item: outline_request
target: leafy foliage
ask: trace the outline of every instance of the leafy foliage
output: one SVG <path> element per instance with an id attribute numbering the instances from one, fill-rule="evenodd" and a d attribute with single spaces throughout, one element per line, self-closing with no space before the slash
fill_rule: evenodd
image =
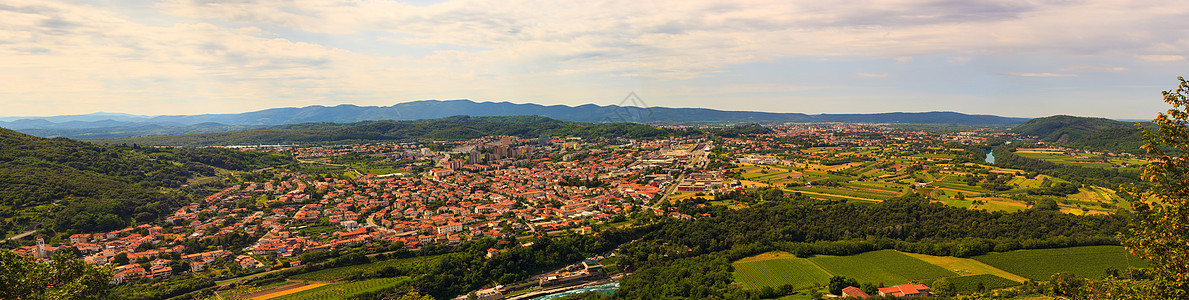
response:
<path id="1" fill-rule="evenodd" d="M 1159 127 L 1157 131 L 1144 130 L 1144 148 L 1153 162 L 1144 167 L 1143 179 L 1152 183 L 1150 191 L 1136 196 L 1139 200 L 1153 198 L 1157 200 L 1149 205 L 1141 202 L 1135 204 L 1136 216 L 1135 227 L 1131 230 L 1132 236 L 1126 240 L 1126 247 L 1137 255 L 1151 261 L 1158 282 L 1162 282 L 1170 288 L 1159 290 L 1159 297 L 1182 299 L 1189 296 L 1189 254 L 1185 247 L 1189 242 L 1189 178 L 1189 97 L 1189 83 L 1182 77 L 1178 77 L 1179 85 L 1175 91 L 1163 91 L 1164 101 L 1173 106 L 1167 112 L 1159 114 L 1154 121 Z"/>
<path id="2" fill-rule="evenodd" d="M 110 292 L 109 281 L 111 277 L 111 271 L 92 265 L 63 253 L 56 253 L 49 262 L 40 262 L 30 257 L 22 256 L 8 250 L 0 250 L 0 299 L 106 299 Z"/>
<path id="3" fill-rule="evenodd" d="M 982 292 L 989 290 L 1020 285 L 1020 283 L 991 274 L 979 274 L 974 275 L 955 277 L 947 279 L 942 279 L 949 282 L 949 288 L 953 291 L 964 293 Z"/>
<path id="4" fill-rule="evenodd" d="M 164 278 L 148 280 L 139 280 L 117 286 L 113 289 L 113 297 L 120 299 L 141 300 L 160 299 L 164 299 L 179 296 L 216 285 L 213 279 L 200 276 L 193 273 L 184 273 Z"/>
<path id="5" fill-rule="evenodd" d="M 828 288 L 830 293 L 836 295 L 841 295 L 843 289 L 847 287 L 852 286 L 859 287 L 859 282 L 855 279 L 842 276 L 834 276 L 829 279 Z"/>

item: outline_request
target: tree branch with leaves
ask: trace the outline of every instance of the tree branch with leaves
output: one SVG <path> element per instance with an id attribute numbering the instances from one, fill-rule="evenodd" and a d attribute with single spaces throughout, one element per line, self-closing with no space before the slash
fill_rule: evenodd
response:
<path id="1" fill-rule="evenodd" d="M 1158 115 L 1153 122 L 1160 127 L 1154 131 L 1143 129 L 1144 144 L 1142 148 L 1146 151 L 1150 163 L 1143 168 L 1142 179 L 1151 184 L 1142 191 L 1133 186 L 1125 187 L 1133 195 L 1135 215 L 1130 233 L 1124 240 L 1124 244 L 1131 253 L 1151 262 L 1154 280 L 1135 280 L 1131 278 L 1118 278 L 1116 282 L 1107 281 L 1099 295 L 1112 299 L 1184 299 L 1189 297 L 1189 243 L 1189 83 L 1182 77 L 1178 77 L 1179 83 L 1178 89 L 1162 92 L 1164 101 L 1173 107 Z"/>

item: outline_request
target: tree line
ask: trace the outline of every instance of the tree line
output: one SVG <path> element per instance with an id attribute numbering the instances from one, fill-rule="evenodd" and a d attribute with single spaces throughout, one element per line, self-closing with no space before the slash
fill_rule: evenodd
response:
<path id="1" fill-rule="evenodd" d="M 758 297 L 758 291 L 745 290 L 733 284 L 730 262 L 746 257 L 772 251 L 786 251 L 802 257 L 817 255 L 851 255 L 869 251 L 888 249 L 934 255 L 968 257 L 996 251 L 1093 245 L 1118 244 L 1116 234 L 1125 230 L 1127 220 L 1119 215 L 1077 216 L 1042 210 L 1028 210 L 1012 213 L 971 210 L 932 203 L 919 194 L 910 194 L 874 205 L 861 206 L 838 202 L 822 202 L 795 195 L 785 199 L 767 201 L 745 209 L 732 210 L 719 206 L 677 206 L 684 213 L 699 217 L 694 220 L 658 218 L 655 225 L 638 241 L 623 246 L 618 253 L 620 264 L 635 272 L 621 281 L 620 289 L 612 296 L 619 299 L 706 298 L 710 296 L 729 299 Z"/>

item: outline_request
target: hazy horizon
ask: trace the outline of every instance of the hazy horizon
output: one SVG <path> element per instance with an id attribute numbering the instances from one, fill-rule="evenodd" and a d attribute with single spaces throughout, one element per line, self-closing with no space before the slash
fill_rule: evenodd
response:
<path id="1" fill-rule="evenodd" d="M 905 113 L 953 112 L 969 115 L 989 115 L 1014 118 L 1036 118 L 1052 116 L 1054 115 L 1023 116 L 1001 115 L 955 111 L 945 111 L 941 110 L 925 111 L 891 111 L 864 113 L 853 113 L 841 112 L 837 113 L 829 112 L 814 113 L 810 112 L 788 112 L 753 110 L 748 110 L 752 112 L 785 113 L 802 113 L 808 115 L 853 114 Z M 471 101 L 477 103 L 502 103 L 525 104 L 534 104 L 548 106 L 553 106 L 535 103 L 522 103 L 507 101 L 478 101 L 467 99 L 461 99 L 439 100 L 414 100 L 395 103 L 391 105 L 361 105 L 349 103 L 345 103 L 329 105 L 319 104 L 298 107 L 294 106 L 267 108 L 263 110 L 273 109 L 319 107 L 353 106 L 364 107 L 378 107 L 391 106 L 403 103 L 423 101 Z M 97 111 L 97 112 L 63 115 L 47 115 L 27 116 L 13 115 L 0 115 L 0 119 L 23 118 L 42 118 L 79 115 L 116 115 L 146 117 L 171 116 L 179 116 L 175 114 L 145 115 L 111 111 Z M 1114 118 L 1099 116 L 1087 115 L 1053 114 L 1056 115 L 1068 115 L 1082 117 L 1093 117 L 1127 121 L 1134 120 L 1150 120 L 1145 118 Z M 587 103 L 577 105 L 555 104 L 553 105 L 563 105 L 573 107 L 584 105 L 592 105 L 606 106 L 619 104 L 606 104 Z M 213 114 L 237 114 L 254 112 L 262 110 L 252 110 L 253 111 L 246 111 L 222 113 L 210 113 Z M 696 107 L 665 107 L 668 108 L 700 108 L 711 109 L 723 111 L 731 111 L 716 108 Z M 185 114 L 188 115 L 202 115 L 200 114 Z"/>
<path id="2" fill-rule="evenodd" d="M 811 1 L 757 1 L 722 3 L 711 1 L 575 1 L 571 2 L 464 0 L 436 1 L 300 1 L 254 0 L 226 3 L 188 0 L 77 2 L 17 0 L 0 6 L 0 107 L 4 116 L 78 115 L 101 111 L 146 115 L 181 115 L 239 113 L 280 107 L 331 106 L 347 103 L 363 106 L 390 106 L 397 99 L 458 99 L 550 105 L 614 105 L 634 91 L 650 106 L 821 114 L 943 111 L 1017 117 L 1034 117 L 1060 114 L 1125 119 L 1147 119 L 1166 109 L 1159 92 L 1176 88 L 1176 77 L 1189 68 L 1184 49 L 1189 48 L 1189 28 L 1189 3 L 1129 1 L 1014 1 L 900 0 L 846 3 Z"/>

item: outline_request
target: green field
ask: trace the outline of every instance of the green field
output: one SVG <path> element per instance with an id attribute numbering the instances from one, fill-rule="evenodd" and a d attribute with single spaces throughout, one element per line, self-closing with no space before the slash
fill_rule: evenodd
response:
<path id="1" fill-rule="evenodd" d="M 990 274 L 981 274 L 977 275 L 973 275 L 947 278 L 947 280 L 954 284 L 956 291 L 960 293 L 965 293 L 978 292 L 977 287 L 979 283 L 983 283 L 984 291 L 1000 288 L 1020 285 L 1020 283 L 1014 281 Z"/>
<path id="2" fill-rule="evenodd" d="M 1109 157 L 1086 153 L 1076 153 L 1076 155 L 1087 157 L 1085 158 L 1075 158 L 1071 155 L 1063 152 L 1045 152 L 1023 151 L 1018 151 L 1013 153 L 1021 157 L 1046 161 L 1059 164 L 1072 165 L 1087 167 L 1108 168 L 1115 168 L 1120 167 L 1125 163 L 1135 167 L 1141 166 L 1147 163 L 1146 161 L 1123 157 Z M 1104 159 L 1110 161 L 1109 163 L 1101 161 Z"/>
<path id="3" fill-rule="evenodd" d="M 911 280 L 956 276 L 957 274 L 943 268 L 892 250 L 880 250 L 849 256 L 816 256 L 808 259 L 830 273 L 856 279 L 861 283 L 883 284 L 885 286 L 910 283 Z"/>
<path id="4" fill-rule="evenodd" d="M 234 289 L 216 292 L 221 297 L 224 299 L 239 299 L 243 297 L 257 292 L 275 288 L 292 283 L 293 282 L 281 281 L 282 282 L 277 282 L 259 286 L 245 285 L 236 286 Z"/>
<path id="5" fill-rule="evenodd" d="M 279 297 L 272 299 L 281 300 L 330 299 L 346 299 L 352 296 L 368 292 L 376 291 L 400 284 L 409 280 L 406 276 L 398 278 L 382 278 L 351 282 L 327 285 L 304 291 Z"/>
<path id="6" fill-rule="evenodd" d="M 765 260 L 734 263 L 736 281 L 741 282 L 745 288 L 758 289 L 764 286 L 778 287 L 788 283 L 798 289 L 806 288 L 826 284 L 831 276 L 819 268 L 812 262 L 804 258 L 798 258 L 787 253 L 787 258 L 771 259 Z"/>
<path id="7" fill-rule="evenodd" d="M 886 200 L 901 195 L 898 193 L 877 192 L 863 189 L 848 187 L 823 187 L 817 186 L 809 188 L 798 186 L 799 187 L 787 188 L 789 189 L 799 191 L 805 191 L 843 196 L 867 199 L 882 200 Z"/>
<path id="8" fill-rule="evenodd" d="M 351 276 L 379 270 L 388 267 L 420 262 L 434 259 L 434 257 L 416 257 L 412 258 L 393 259 L 365 264 L 327 269 L 291 276 L 292 279 L 319 281 L 336 281 Z"/>
<path id="9" fill-rule="evenodd" d="M 904 253 L 904 254 L 924 261 L 952 271 L 961 276 L 989 274 L 1019 282 L 1025 282 L 1027 278 L 1007 272 L 973 259 L 948 256 L 935 256 L 923 254 L 911 253 Z"/>
<path id="10" fill-rule="evenodd" d="M 1148 267 L 1147 262 L 1130 255 L 1125 256 L 1126 251 L 1120 246 L 1087 246 L 1055 249 L 1021 250 L 999 253 L 995 253 L 974 257 L 977 260 L 1006 271 L 1035 280 L 1047 280 L 1054 274 L 1060 272 L 1072 273 L 1079 276 L 1095 279 L 1101 279 L 1105 277 L 1105 269 L 1110 266 L 1120 270 L 1127 270 L 1129 261 L 1131 267 Z"/>

